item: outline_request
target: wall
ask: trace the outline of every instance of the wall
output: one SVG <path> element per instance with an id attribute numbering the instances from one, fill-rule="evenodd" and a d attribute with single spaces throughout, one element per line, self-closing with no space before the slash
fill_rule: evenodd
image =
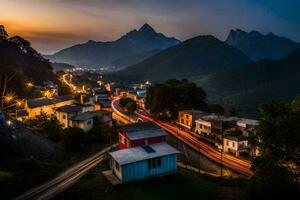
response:
<path id="1" fill-rule="evenodd" d="M 165 174 L 165 173 L 169 173 L 174 172 L 177 170 L 177 156 L 178 155 L 175 154 L 161 157 L 161 166 L 154 169 L 148 169 L 148 160 L 140 161 L 138 162 L 125 165 L 122 166 L 122 182 L 134 181 L 135 180 L 147 178 Z"/>

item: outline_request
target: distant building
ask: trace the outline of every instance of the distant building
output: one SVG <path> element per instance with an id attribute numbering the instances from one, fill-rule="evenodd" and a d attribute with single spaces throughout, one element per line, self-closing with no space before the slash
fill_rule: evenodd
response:
<path id="1" fill-rule="evenodd" d="M 179 111 L 178 116 L 178 125 L 187 130 L 193 130 L 195 126 L 195 120 L 196 120 L 202 116 L 206 115 L 206 113 L 202 111 L 198 110 L 182 110 L 184 111 Z"/>
<path id="2" fill-rule="evenodd" d="M 90 112 L 94 111 L 94 106 L 75 105 L 65 105 L 67 106 L 58 107 L 56 110 L 56 116 L 58 120 L 63 126 L 63 128 L 65 128 L 69 127 L 69 119 L 74 116 L 78 115 L 84 112 Z"/>
<path id="3" fill-rule="evenodd" d="M 178 151 L 169 145 L 165 143 L 157 143 L 155 144 L 149 145 L 132 148 L 125 149 L 109 153 L 111 158 L 110 161 L 110 165 L 113 173 L 122 183 L 154 177 L 173 173 L 177 171 L 177 157 Z"/>
<path id="4" fill-rule="evenodd" d="M 46 98 L 40 98 L 27 100 L 25 103 L 25 107 L 24 108 L 26 112 L 29 115 L 26 117 L 31 118 L 33 118 L 39 115 L 43 112 L 47 114 L 48 115 L 53 115 L 55 111 L 56 108 L 67 105 L 71 105 L 75 103 L 75 101 L 71 96 L 67 95 L 65 96 L 58 96 L 50 99 Z"/>
<path id="5" fill-rule="evenodd" d="M 150 122 L 143 122 L 141 123 L 125 125 L 119 131 L 119 148 L 121 149 L 128 148 L 145 145 L 148 145 L 165 141 L 165 138 L 167 134 L 164 130 L 154 123 Z"/>
<path id="6" fill-rule="evenodd" d="M 232 154 L 236 156 L 240 156 L 240 153 L 245 152 L 245 153 L 249 153 L 249 151 L 248 138 L 241 134 L 239 135 L 228 135 L 224 137 L 223 146 L 224 144 L 224 152 L 226 152 Z"/>
<path id="7" fill-rule="evenodd" d="M 110 112 L 99 110 L 101 111 L 96 111 L 80 113 L 81 114 L 75 115 L 73 116 L 68 119 L 68 127 L 77 127 L 83 129 L 84 132 L 87 132 L 91 130 L 94 126 L 94 120 L 97 116 L 98 117 L 105 123 L 112 125 L 112 116 Z"/>
<path id="8" fill-rule="evenodd" d="M 210 115 L 203 116 L 196 120 L 195 121 L 195 133 L 202 137 L 206 138 L 212 142 L 218 142 L 222 143 L 222 136 L 226 130 L 235 128 L 236 122 L 239 118 L 231 117 L 226 117 L 214 114 L 210 114 Z"/>

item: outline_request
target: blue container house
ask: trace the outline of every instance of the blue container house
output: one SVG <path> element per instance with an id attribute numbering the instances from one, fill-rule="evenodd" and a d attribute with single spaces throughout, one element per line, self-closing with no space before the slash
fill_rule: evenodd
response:
<path id="1" fill-rule="evenodd" d="M 180 153 L 176 149 L 169 145 L 165 143 L 158 143 L 150 145 L 142 146 L 132 148 L 124 149 L 110 153 L 111 158 L 110 161 L 111 168 L 113 173 L 122 183 L 149 178 L 173 173 L 177 171 L 177 154 Z"/>

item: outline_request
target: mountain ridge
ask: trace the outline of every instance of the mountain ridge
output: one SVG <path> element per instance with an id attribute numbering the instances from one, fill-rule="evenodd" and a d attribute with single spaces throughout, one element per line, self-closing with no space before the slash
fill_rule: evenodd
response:
<path id="1" fill-rule="evenodd" d="M 97 41 L 90 40 L 85 43 L 74 45 L 70 47 L 63 49 L 51 55 L 45 56 L 53 62 L 62 62 L 71 64 L 77 66 L 86 66 L 97 67 L 102 66 L 107 67 L 111 67 L 113 62 L 123 57 L 124 57 L 155 49 L 164 49 L 177 44 L 181 42 L 175 38 L 166 36 L 161 33 L 157 33 L 149 24 L 145 24 L 139 29 L 130 31 L 119 38 L 113 41 L 104 42 L 100 41 L 96 42 Z"/>
<path id="2" fill-rule="evenodd" d="M 297 43 L 288 38 L 279 36 L 271 32 L 267 34 L 263 34 L 259 32 L 254 30 L 250 32 L 244 31 L 240 29 L 233 30 L 233 28 L 228 35 L 225 41 L 228 44 L 239 49 L 243 52 L 249 57 L 253 60 L 256 61 L 263 59 L 282 59 L 294 50 L 300 48 L 300 43 Z"/>
<path id="3" fill-rule="evenodd" d="M 220 68 L 233 67 L 236 65 L 243 64 L 251 62 L 251 60 L 239 50 L 225 43 L 210 35 L 205 36 L 200 36 L 192 38 L 174 46 L 168 48 L 137 64 L 130 66 L 125 69 L 113 74 L 117 77 L 124 79 L 142 81 L 146 80 L 157 81 L 162 81 L 169 78 L 186 78 L 197 75 L 211 73 Z"/>

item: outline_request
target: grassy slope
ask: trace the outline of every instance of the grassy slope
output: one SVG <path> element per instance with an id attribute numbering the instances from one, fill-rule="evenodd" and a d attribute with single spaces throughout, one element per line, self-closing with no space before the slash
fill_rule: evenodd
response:
<path id="1" fill-rule="evenodd" d="M 239 199 L 243 199 L 245 196 L 245 184 L 241 187 L 232 187 L 232 185 L 237 185 L 237 183 L 233 183 L 230 181 L 225 181 L 223 186 L 219 187 L 220 180 L 215 178 L 203 176 L 181 169 L 180 168 L 179 173 L 164 177 L 130 183 L 118 186 L 111 186 L 101 173 L 103 170 L 107 169 L 107 164 L 102 164 L 88 174 L 78 183 L 68 190 L 56 197 L 55 200 L 87 199 L 91 200 L 95 199 L 116 200 L 122 199 L 127 200 L 145 200 L 162 199 L 166 200 L 187 199 L 199 199 L 203 200 L 210 199 L 219 199 L 221 195 L 225 199 L 230 197 L 234 194 Z"/>

